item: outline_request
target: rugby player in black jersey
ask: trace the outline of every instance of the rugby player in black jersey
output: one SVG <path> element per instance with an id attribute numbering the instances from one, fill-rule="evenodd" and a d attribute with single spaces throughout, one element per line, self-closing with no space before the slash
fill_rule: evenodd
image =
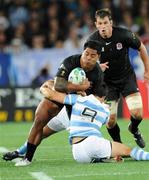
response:
<path id="1" fill-rule="evenodd" d="M 143 114 L 142 99 L 137 85 L 136 78 L 134 71 L 131 65 L 128 53 L 130 48 L 138 50 L 141 58 L 143 62 L 145 71 L 144 72 L 144 80 L 149 81 L 149 59 L 146 48 L 136 35 L 132 32 L 126 29 L 118 27 L 114 27 L 113 24 L 110 9 L 102 9 L 97 11 L 96 10 L 95 19 L 95 23 L 97 30 L 89 36 L 88 40 L 95 40 L 106 44 L 102 49 L 100 60 L 100 63 L 104 63 L 106 68 L 104 72 L 104 79 L 109 89 L 109 93 L 107 97 L 107 102 L 109 102 L 111 106 L 111 111 L 110 120 L 107 127 L 108 131 L 112 138 L 116 141 L 121 142 L 120 131 L 119 127 L 116 121 L 117 117 L 117 108 L 119 99 L 121 94 L 125 99 L 131 116 L 130 121 L 128 128 L 133 135 L 137 144 L 141 147 L 145 147 L 145 143 L 141 134 L 137 126 L 141 123 Z"/>
<path id="2" fill-rule="evenodd" d="M 101 51 L 103 44 L 99 42 L 95 41 L 87 41 L 84 46 L 84 50 L 82 54 L 74 55 L 69 57 L 64 60 L 58 70 L 55 80 L 54 84 L 54 88 L 58 91 L 63 92 L 72 92 L 83 91 L 85 90 L 88 95 L 95 92 L 93 91 L 96 90 L 97 87 L 104 83 L 103 80 L 103 73 L 99 66 L 97 62 L 99 59 Z M 56 132 L 51 129 L 45 125 L 51 120 L 49 119 L 51 119 L 58 114 L 64 105 L 56 103 L 56 102 L 49 101 L 48 99 L 43 99 L 38 106 L 36 110 L 35 117 L 35 119 L 28 138 L 27 145 L 27 151 L 24 159 L 15 164 L 17 165 L 15 166 L 25 166 L 30 164 L 32 160 L 35 151 L 37 147 L 40 143 L 42 139 L 42 137 L 46 137 Z M 85 70 L 87 79 L 81 84 L 79 85 L 73 84 L 70 82 L 68 82 L 68 77 L 73 68 L 77 68 L 75 67 L 80 67 L 84 69 Z M 3 159 L 7 160 L 11 160 L 19 156 L 18 152 L 16 151 L 12 151 L 14 152 L 9 152 L 4 155 Z M 47 86 L 50 86 L 50 81 L 44 84 Z"/>

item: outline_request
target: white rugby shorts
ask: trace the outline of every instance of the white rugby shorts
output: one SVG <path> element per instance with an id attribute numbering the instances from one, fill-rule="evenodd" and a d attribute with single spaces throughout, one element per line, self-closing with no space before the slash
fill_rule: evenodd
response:
<path id="1" fill-rule="evenodd" d="M 51 129 L 57 132 L 60 131 L 67 129 L 69 126 L 69 120 L 68 115 L 66 111 L 66 107 L 64 106 L 60 112 L 53 118 L 48 122 L 47 126 Z"/>
<path id="2" fill-rule="evenodd" d="M 79 143 L 75 144 L 72 145 L 72 151 L 74 160 L 75 160 L 80 163 L 88 163 L 92 162 L 93 159 L 98 158 L 96 159 L 105 158 L 110 158 L 111 154 L 111 145 L 110 141 L 101 137 L 93 136 L 89 136 L 84 140 Z"/>

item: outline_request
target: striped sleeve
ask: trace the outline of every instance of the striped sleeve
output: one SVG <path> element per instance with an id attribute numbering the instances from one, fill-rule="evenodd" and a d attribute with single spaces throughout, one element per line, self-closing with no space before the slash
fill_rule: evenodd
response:
<path id="1" fill-rule="evenodd" d="M 64 100 L 64 104 L 70 105 L 74 105 L 76 103 L 78 96 L 79 95 L 73 94 L 69 94 L 68 96 L 67 94 Z"/>

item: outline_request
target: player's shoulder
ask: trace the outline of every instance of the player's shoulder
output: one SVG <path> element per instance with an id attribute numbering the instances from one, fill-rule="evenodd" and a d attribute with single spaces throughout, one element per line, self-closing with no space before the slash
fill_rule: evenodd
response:
<path id="1" fill-rule="evenodd" d="M 114 26 L 113 29 L 115 36 L 119 36 L 123 37 L 128 35 L 131 31 L 126 28 L 117 26 Z"/>
<path id="2" fill-rule="evenodd" d="M 97 30 L 93 32 L 92 32 L 89 37 L 88 40 L 97 40 L 99 37 L 99 31 Z"/>
<path id="3" fill-rule="evenodd" d="M 113 26 L 113 30 L 116 30 L 114 31 L 121 33 L 130 31 L 127 29 L 127 28 L 119 26 Z"/>
<path id="4" fill-rule="evenodd" d="M 62 61 L 62 64 L 67 65 L 71 65 L 75 67 L 75 65 L 81 64 L 79 63 L 80 61 L 81 54 L 74 54 L 76 55 L 72 55 L 66 58 Z"/>

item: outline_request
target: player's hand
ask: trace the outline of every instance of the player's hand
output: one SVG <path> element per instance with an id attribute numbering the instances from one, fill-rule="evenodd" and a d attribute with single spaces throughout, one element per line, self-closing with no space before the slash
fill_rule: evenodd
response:
<path id="1" fill-rule="evenodd" d="M 52 89 L 54 85 L 54 80 L 50 80 L 46 81 L 43 85 L 42 83 L 41 89 L 43 87 Z"/>
<path id="2" fill-rule="evenodd" d="M 149 71 L 145 71 L 144 74 L 144 79 L 148 84 L 149 82 Z"/>
<path id="3" fill-rule="evenodd" d="M 52 94 L 56 92 L 50 88 L 46 87 L 42 87 L 41 86 L 40 91 L 44 96 L 45 97 L 49 99 L 51 99 L 51 95 L 52 96 L 54 95 Z"/>
<path id="4" fill-rule="evenodd" d="M 107 62 L 99 64 L 101 69 L 103 72 L 107 69 L 109 69 L 108 63 L 110 62 Z"/>
<path id="5" fill-rule="evenodd" d="M 88 89 L 89 87 L 90 89 L 91 83 L 88 79 L 87 77 L 84 81 L 83 79 L 83 81 L 80 85 L 80 91 L 84 91 Z"/>
<path id="6" fill-rule="evenodd" d="M 86 96 L 86 92 L 84 91 L 78 91 L 77 94 L 82 96 Z"/>

